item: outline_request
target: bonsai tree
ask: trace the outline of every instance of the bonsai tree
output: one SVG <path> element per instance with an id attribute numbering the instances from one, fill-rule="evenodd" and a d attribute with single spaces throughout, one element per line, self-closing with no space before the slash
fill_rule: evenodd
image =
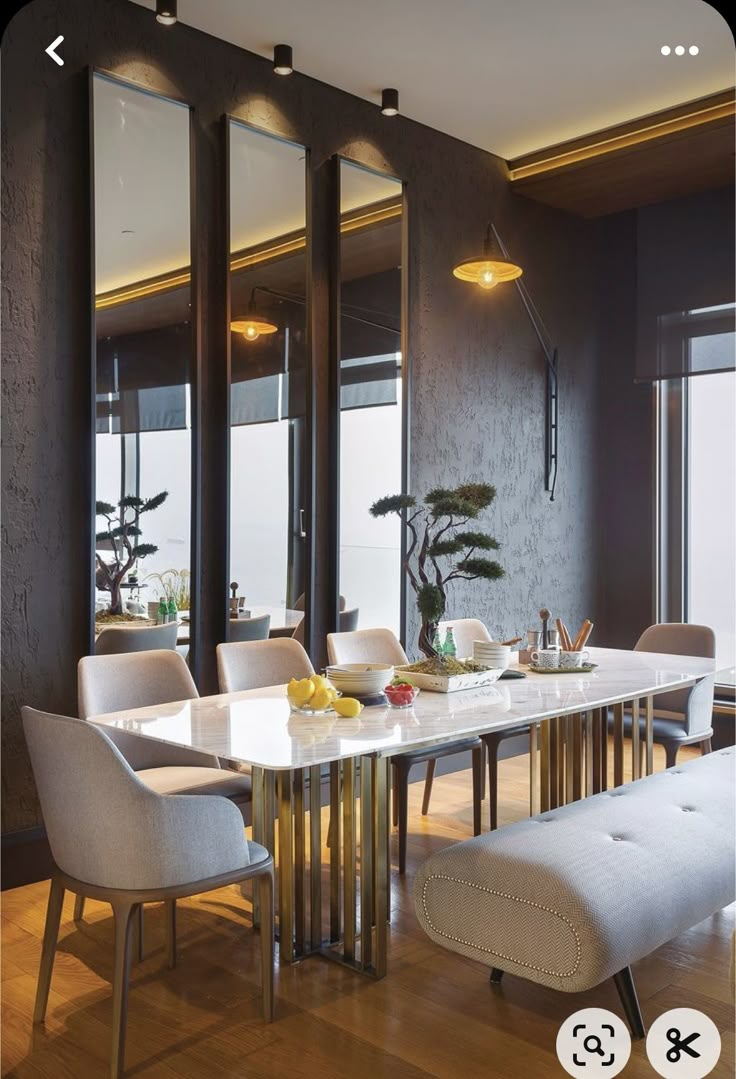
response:
<path id="1" fill-rule="evenodd" d="M 402 519 L 411 536 L 405 559 L 405 569 L 414 592 L 421 622 L 418 646 L 425 656 L 434 658 L 437 654 L 433 644 L 438 624 L 447 610 L 447 587 L 454 580 L 496 580 L 503 576 L 504 571 L 498 562 L 488 557 L 485 552 L 498 550 L 500 545 L 491 535 L 468 526 L 495 500 L 496 490 L 492 485 L 481 483 L 465 483 L 453 489 L 434 488 L 419 502 L 410 494 L 384 497 L 371 505 L 370 514 L 376 518 L 395 513 Z"/>
<path id="2" fill-rule="evenodd" d="M 168 497 L 168 492 L 164 491 L 148 499 L 130 495 L 124 497 L 116 504 L 96 501 L 96 515 L 106 519 L 107 527 L 96 533 L 96 541 L 107 541 L 113 554 L 113 560 L 107 563 L 96 551 L 96 585 L 102 591 L 111 591 L 111 614 L 122 614 L 121 586 L 126 574 L 132 569 L 137 560 L 156 553 L 159 548 L 153 544 L 140 542 L 141 530 L 139 522 L 141 516 L 160 507 Z"/>

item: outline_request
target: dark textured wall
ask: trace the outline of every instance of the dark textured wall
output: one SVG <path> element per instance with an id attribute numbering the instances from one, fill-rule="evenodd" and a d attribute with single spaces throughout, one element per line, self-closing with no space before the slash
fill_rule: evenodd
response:
<path id="1" fill-rule="evenodd" d="M 322 636 L 329 623 L 330 572 L 326 526 L 328 501 L 328 257 L 330 238 L 330 156 L 339 152 L 407 179 L 410 231 L 411 472 L 415 490 L 468 477 L 490 479 L 500 492 L 489 523 L 500 541 L 507 576 L 500 584 L 457 588 L 452 615 L 479 613 L 499 632 L 522 631 L 543 602 L 576 624 L 586 615 L 596 619 L 597 324 L 594 315 L 592 225 L 509 195 L 503 161 L 404 118 L 388 120 L 372 105 L 305 77 L 274 78 L 270 63 L 181 25 L 162 29 L 150 12 L 123 0 L 36 0 L 13 20 L 3 41 L 3 438 L 3 828 L 8 831 L 34 825 L 39 818 L 17 712 L 22 703 L 68 712 L 75 709 L 75 667 L 88 645 L 88 574 L 90 322 L 87 65 L 92 64 L 193 104 L 198 217 L 195 266 L 202 362 L 197 385 L 198 467 L 201 479 L 197 672 L 204 692 L 213 687 L 213 646 L 225 634 L 227 570 L 226 528 L 216 512 L 227 492 L 221 452 L 227 444 L 224 177 L 221 117 L 227 111 L 310 146 L 313 402 L 316 426 L 315 630 Z M 513 287 L 485 294 L 453 279 L 452 265 L 476 249 L 491 215 L 515 256 L 527 267 L 527 281 L 561 352 L 560 480 L 554 505 L 543 490 L 544 365 L 537 343 Z M 61 26 L 65 35 L 63 69 L 42 57 Z"/>

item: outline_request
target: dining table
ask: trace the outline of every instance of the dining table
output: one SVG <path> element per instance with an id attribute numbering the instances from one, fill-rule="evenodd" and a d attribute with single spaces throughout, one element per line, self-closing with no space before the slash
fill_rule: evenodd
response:
<path id="1" fill-rule="evenodd" d="M 371 704 L 356 718 L 342 718 L 333 712 L 308 717 L 291 710 L 284 685 L 133 709 L 90 717 L 99 726 L 126 730 L 141 737 L 206 752 L 252 774 L 252 836 L 267 847 L 277 861 L 279 956 L 287 964 L 319 953 L 379 979 L 387 973 L 389 912 L 391 757 L 410 750 L 518 727 L 529 729 L 530 813 L 546 811 L 624 783 L 624 710 L 631 711 L 631 773 L 634 780 L 653 771 L 653 698 L 659 693 L 694 684 L 714 672 L 714 661 L 695 657 L 591 647 L 591 670 L 540 674 L 521 668 L 525 676 L 452 693 L 421 691 L 410 709 Z M 329 788 L 329 828 L 324 878 L 329 879 L 329 901 L 323 905 L 322 776 Z M 608 777 L 608 721 L 612 713 L 613 771 Z"/>

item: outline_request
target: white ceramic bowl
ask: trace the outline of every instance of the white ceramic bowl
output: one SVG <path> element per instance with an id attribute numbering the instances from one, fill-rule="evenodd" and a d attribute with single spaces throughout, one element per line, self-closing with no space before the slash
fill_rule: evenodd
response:
<path id="1" fill-rule="evenodd" d="M 494 668 L 499 668 L 504 669 L 508 668 L 510 661 L 511 647 L 507 645 L 503 645 L 493 642 L 475 641 L 473 655 L 474 660 L 479 663 Z"/>
<path id="2" fill-rule="evenodd" d="M 331 665 L 326 668 L 326 675 L 333 686 L 344 694 L 356 694 L 364 696 L 374 695 L 382 692 L 385 686 L 390 683 L 394 676 L 394 669 L 392 665 L 373 663 Z"/>

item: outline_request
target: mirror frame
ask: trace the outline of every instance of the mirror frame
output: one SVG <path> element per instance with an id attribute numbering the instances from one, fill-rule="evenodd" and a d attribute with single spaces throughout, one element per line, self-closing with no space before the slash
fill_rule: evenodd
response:
<path id="1" fill-rule="evenodd" d="M 224 625 L 229 628 L 229 589 L 231 557 L 230 543 L 231 523 L 231 403 L 232 370 L 231 324 L 232 310 L 230 259 L 231 255 L 231 157 L 230 124 L 235 123 L 256 133 L 291 145 L 304 151 L 305 265 L 305 313 L 304 324 L 306 365 L 305 370 L 305 459 L 304 466 L 305 488 L 304 492 L 306 537 L 304 587 L 305 600 L 304 609 L 305 628 L 304 647 L 308 654 L 312 655 L 314 614 L 315 545 L 314 541 L 316 524 L 314 467 L 316 450 L 315 433 L 314 362 L 312 347 L 313 278 L 312 267 L 312 219 L 311 148 L 297 140 L 265 126 L 256 124 L 233 113 L 225 113 L 222 117 L 222 139 L 224 147 L 224 206 L 226 301 L 226 360 L 227 426 L 226 475 L 227 493 L 225 522 L 227 579 L 224 590 Z"/>
<path id="2" fill-rule="evenodd" d="M 189 114 L 189 195 L 190 323 L 191 347 L 189 368 L 191 417 L 190 562 L 191 609 L 188 665 L 196 683 L 197 679 L 199 653 L 198 598 L 201 585 L 201 555 L 199 522 L 200 450 L 200 393 L 202 357 L 200 324 L 202 305 L 195 255 L 196 247 L 196 195 L 197 189 L 195 107 L 183 97 L 172 93 L 159 91 L 120 74 L 100 67 L 91 66 L 87 69 L 88 131 L 89 144 L 88 175 L 90 236 L 90 377 L 87 443 L 89 448 L 89 462 L 87 471 L 87 487 L 90 497 L 87 507 L 88 593 L 86 598 L 89 622 L 88 654 L 94 654 L 95 636 L 96 548 L 96 518 L 95 513 L 97 472 L 95 439 L 96 433 L 97 346 L 96 325 L 96 235 L 95 168 L 95 109 L 94 92 L 95 78 L 100 77 L 155 98 L 186 107 Z"/>
<path id="3" fill-rule="evenodd" d="M 341 375 L 341 163 L 345 163 L 394 181 L 401 185 L 402 211 L 401 244 L 401 297 L 402 415 L 401 494 L 409 493 L 410 482 L 410 446 L 411 442 L 410 405 L 411 367 L 409 352 L 408 314 L 409 306 L 409 202 L 407 181 L 388 171 L 342 153 L 336 153 L 331 158 L 332 191 L 330 265 L 329 389 L 331 424 L 329 474 L 330 487 L 338 494 L 330 502 L 329 536 L 331 565 L 330 584 L 330 607 L 332 630 L 337 630 L 339 623 L 340 563 L 340 496 Z M 402 526 L 400 536 L 400 640 L 406 646 L 408 590 L 404 564 L 407 548 L 407 529 Z"/>

